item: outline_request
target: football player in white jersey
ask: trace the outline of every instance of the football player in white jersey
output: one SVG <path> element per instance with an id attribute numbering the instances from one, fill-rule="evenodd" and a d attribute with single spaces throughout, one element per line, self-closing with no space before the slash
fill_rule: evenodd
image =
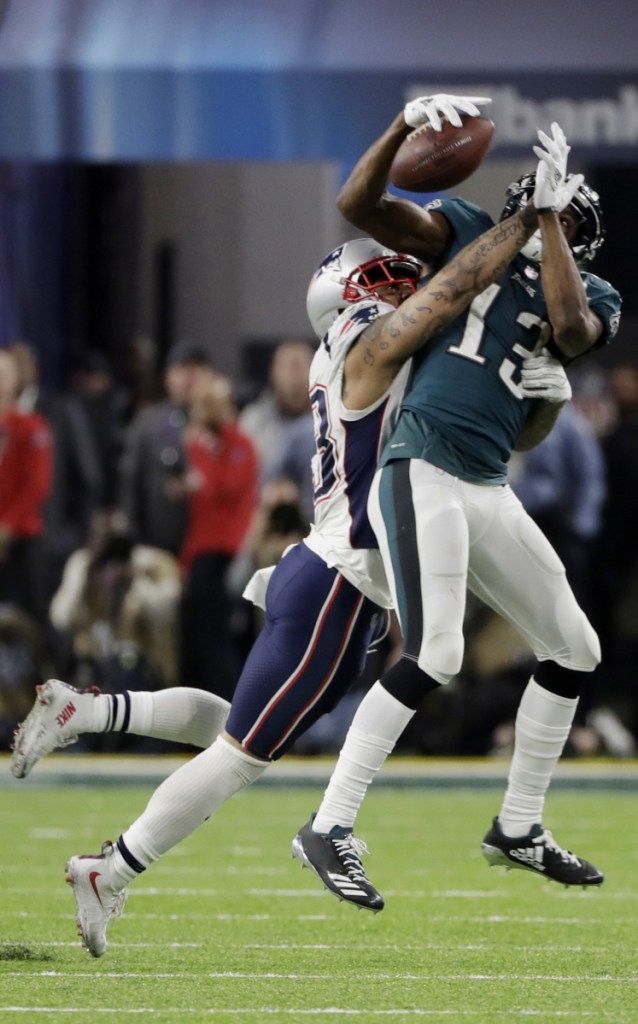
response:
<path id="1" fill-rule="evenodd" d="M 85 731 L 121 730 L 194 744 L 206 748 L 159 785 L 141 816 L 114 843 L 104 843 L 101 855 L 70 857 L 66 876 L 75 893 L 78 926 L 84 943 L 93 957 L 105 953 L 107 924 L 123 910 L 128 884 L 163 854 L 199 827 L 230 797 L 257 779 L 320 715 L 331 708 L 359 674 L 368 648 L 382 627 L 391 600 L 365 510 L 378 453 L 402 395 L 409 357 L 500 273 L 534 231 L 538 218 L 532 204 L 479 239 L 417 292 L 423 265 L 366 239 L 345 243 L 324 260 L 310 281 L 307 313 L 322 342 L 311 369 L 310 392 L 318 431 L 315 470 L 317 522 L 308 540 L 294 546 L 272 571 L 258 573 L 249 586 L 251 598 L 265 604 L 265 625 L 247 660 L 230 707 L 212 695 L 184 687 L 158 693 L 82 694 L 54 679 L 41 686 L 34 708 L 15 734 L 13 769 L 18 778 L 26 775 L 39 758 Z M 542 437 L 547 427 L 541 422 L 529 426 Z M 359 860 L 353 846 L 353 874 Z"/>

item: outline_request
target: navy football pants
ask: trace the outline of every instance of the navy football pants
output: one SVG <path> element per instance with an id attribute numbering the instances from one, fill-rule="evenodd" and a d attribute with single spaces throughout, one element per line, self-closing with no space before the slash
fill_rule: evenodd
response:
<path id="1" fill-rule="evenodd" d="M 361 673 L 369 646 L 377 638 L 387 614 L 363 595 L 336 570 L 331 568 L 301 542 L 282 558 L 271 577 L 266 594 L 266 613 L 264 626 L 248 657 L 235 691 L 226 728 L 229 734 L 258 758 L 277 759 L 322 715 L 332 709 Z"/>

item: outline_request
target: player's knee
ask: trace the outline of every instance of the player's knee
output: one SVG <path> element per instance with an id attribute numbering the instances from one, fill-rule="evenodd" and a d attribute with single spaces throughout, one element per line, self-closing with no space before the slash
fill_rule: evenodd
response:
<path id="1" fill-rule="evenodd" d="M 427 675 L 412 658 L 404 656 L 382 675 L 381 684 L 388 693 L 405 706 L 416 710 L 424 698 L 430 692 L 438 688 L 438 681 Z"/>
<path id="2" fill-rule="evenodd" d="M 576 651 L 577 660 L 582 671 L 593 672 L 599 664 L 601 660 L 601 650 L 600 641 L 597 634 L 587 619 L 583 616 L 584 620 L 580 645 L 580 649 Z"/>
<path id="3" fill-rule="evenodd" d="M 579 617 L 573 621 L 573 627 L 569 641 L 569 657 L 565 663 L 568 667 L 585 672 L 592 672 L 601 661 L 601 651 L 600 642 L 597 634 L 582 610 L 579 609 Z"/>
<path id="4" fill-rule="evenodd" d="M 427 638 L 420 651 L 418 662 L 420 668 L 442 684 L 446 684 L 459 673 L 462 664 L 464 649 L 464 642 L 461 634 L 448 632 L 440 632 Z"/>
<path id="5" fill-rule="evenodd" d="M 558 628 L 554 651 L 550 657 L 564 667 L 583 672 L 592 672 L 601 661 L 601 650 L 599 638 L 585 614 L 578 604 L 573 594 L 569 590 L 556 605 L 556 624 Z"/>
<path id="6" fill-rule="evenodd" d="M 601 650 L 599 638 L 593 628 L 584 615 L 578 629 L 574 630 L 569 637 L 564 637 L 565 645 L 562 651 L 551 654 L 550 658 L 562 667 L 578 672 L 593 672 L 601 661 Z"/>

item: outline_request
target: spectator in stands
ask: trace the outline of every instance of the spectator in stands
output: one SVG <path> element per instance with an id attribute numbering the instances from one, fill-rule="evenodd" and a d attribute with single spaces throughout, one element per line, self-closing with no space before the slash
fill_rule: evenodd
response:
<path id="1" fill-rule="evenodd" d="M 16 358 L 6 349 L 0 351 L 0 602 L 12 604 L 31 615 L 39 624 L 46 620 L 46 598 L 42 590 L 41 553 L 45 503 L 50 493 L 52 473 L 52 444 L 50 427 L 44 417 L 36 412 L 23 412 L 18 408 L 19 374 Z"/>
<path id="2" fill-rule="evenodd" d="M 260 457 L 262 484 L 283 478 L 292 479 L 299 489 L 306 515 L 311 516 L 313 507 L 311 461 L 314 451 L 314 428 L 308 392 L 308 371 L 314 354 L 314 345 L 303 339 L 292 338 L 281 341 L 274 350 L 270 368 L 268 385 L 255 401 L 245 406 L 239 417 L 240 426 L 253 440 Z"/>
<path id="3" fill-rule="evenodd" d="M 285 429 L 278 454 L 272 460 L 263 486 L 291 483 L 298 490 L 298 499 L 302 515 L 310 522 L 314 516 L 314 490 L 312 468 L 316 452 L 315 443 L 313 414 L 308 413 L 291 422 Z"/>
<path id="4" fill-rule="evenodd" d="M 181 590 L 181 573 L 176 559 L 164 550 L 134 543 L 121 512 L 102 510 L 94 515 L 87 545 L 73 553 L 66 564 L 60 586 L 51 603 L 50 615 L 53 626 L 67 640 L 69 657 L 68 674 L 70 679 L 81 686 L 96 683 L 109 692 L 123 688 L 152 689 L 177 684 L 178 609 Z"/>
<path id="5" fill-rule="evenodd" d="M 616 420 L 616 411 L 611 393 L 610 372 L 598 366 L 579 365 L 577 360 L 572 373 L 570 366 L 570 378 L 572 382 L 573 394 L 572 404 L 585 416 L 596 436 L 600 439 L 606 436 L 614 427 Z"/>
<path id="6" fill-rule="evenodd" d="M 41 560 L 40 573 L 45 601 L 47 606 L 58 584 L 64 564 L 72 552 L 85 543 L 93 511 L 98 506 L 103 485 L 103 469 L 87 416 L 78 398 L 72 395 L 58 392 L 42 386 L 38 356 L 34 347 L 24 341 L 14 341 L 7 348 L 17 362 L 19 383 L 18 407 L 25 413 L 35 412 L 44 417 L 48 423 L 52 434 L 53 458 L 51 490 L 44 509 L 44 525 L 41 543 Z"/>
<path id="7" fill-rule="evenodd" d="M 516 454 L 516 465 L 512 478 L 512 487 L 526 509 L 547 536 L 564 563 L 573 588 L 579 601 L 587 609 L 591 603 L 587 594 L 590 578 L 593 544 L 601 529 L 602 508 L 606 493 L 605 465 L 601 446 L 589 422 L 572 404 L 566 403 L 552 431 L 536 448 Z"/>
<path id="8" fill-rule="evenodd" d="M 225 581 L 233 603 L 233 623 L 234 631 L 244 662 L 248 655 L 263 625 L 264 617 L 263 609 L 248 600 L 242 600 L 243 593 L 250 579 L 257 570 L 274 565 L 279 561 L 287 548 L 297 543 L 307 536 L 310 526 L 296 485 L 290 478 L 279 478 L 262 486 L 258 508 L 246 541 L 240 552 L 233 560 Z"/>
<path id="9" fill-rule="evenodd" d="M 126 390 L 116 384 L 110 362 L 104 353 L 94 350 L 85 350 L 76 356 L 72 363 L 70 377 L 70 389 L 83 409 L 90 427 L 102 472 L 102 485 L 97 504 L 102 508 L 113 507 L 117 501 L 118 467 L 122 452 L 129 401 L 129 396 Z"/>
<path id="10" fill-rule="evenodd" d="M 309 532 L 309 521 L 305 518 L 300 493 L 291 479 L 283 478 L 264 485 L 261 490 L 258 514 L 255 518 L 250 536 L 249 552 L 251 561 L 250 575 L 258 569 L 277 564 L 287 547 L 302 540 Z"/>
<path id="11" fill-rule="evenodd" d="M 120 354 L 118 362 L 118 375 L 128 397 L 128 403 L 126 413 L 127 424 L 139 413 L 150 406 L 162 401 L 165 394 L 162 369 L 158 365 L 158 347 L 154 337 L 143 331 L 137 331 Z"/>
<path id="12" fill-rule="evenodd" d="M 638 515 L 638 363 L 624 363 L 615 367 L 610 374 L 610 393 L 615 415 L 615 423 L 602 439 L 607 478 L 607 499 L 603 509 L 602 528 L 596 555 L 596 592 L 598 599 L 595 614 L 595 623 L 600 636 L 604 655 L 598 692 L 601 702 L 618 715 L 623 727 L 628 727 L 633 736 L 633 749 L 616 729 L 607 742 L 608 748 L 616 735 L 618 740 L 618 752 L 635 753 L 638 734 L 638 703 L 635 685 L 635 668 L 638 655 L 638 546 L 636 542 Z"/>
<path id="13" fill-rule="evenodd" d="M 202 687 L 230 699 L 240 670 L 239 658 L 231 628 L 231 601 L 226 576 L 233 560 L 246 540 L 258 508 L 259 466 L 257 453 L 251 440 L 237 425 L 231 381 L 216 374 L 202 374 L 193 389 L 186 443 L 188 469 L 180 478 L 175 477 L 171 483 L 176 495 L 188 500 L 188 525 L 180 556 L 185 573 L 185 585 L 182 608 L 181 653 L 181 682 L 185 685 Z"/>
<path id="14" fill-rule="evenodd" d="M 186 469 L 183 434 L 186 423 L 188 405 L 194 384 L 203 369 L 211 370 L 212 364 L 210 353 L 203 345 L 192 341 L 180 341 L 168 352 L 163 378 L 166 396 L 163 401 L 143 409 L 132 421 L 126 433 L 120 476 L 119 501 L 139 542 L 178 554 L 184 540 L 187 518 L 187 505 L 185 496 L 179 487 L 172 487 L 172 481 L 181 479 Z"/>

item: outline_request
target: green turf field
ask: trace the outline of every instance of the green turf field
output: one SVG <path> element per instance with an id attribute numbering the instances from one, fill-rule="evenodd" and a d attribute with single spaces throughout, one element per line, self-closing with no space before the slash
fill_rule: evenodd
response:
<path id="1" fill-rule="evenodd" d="M 95 961 L 80 947 L 75 935 L 72 892 L 64 883 L 64 859 L 74 852 L 96 852 L 102 839 L 115 837 L 145 805 L 145 789 L 61 787 L 0 790 L 2 833 L 0 852 L 2 937 L 0 947 L 0 1022 L 31 1024 L 117 1022 L 248 1024 L 415 1022 L 485 1024 L 516 1021 L 633 1024 L 638 1021 L 637 911 L 638 847 L 635 794 L 559 790 L 549 797 L 545 823 L 560 840 L 606 869 L 607 877 L 601 891 L 564 890 L 526 872 L 488 868 L 479 852 L 480 840 L 500 802 L 501 790 L 372 789 L 361 815 L 358 831 L 369 843 L 368 873 L 387 898 L 386 910 L 376 916 L 337 902 L 289 854 L 290 838 L 317 803 L 318 790 L 259 787 L 241 794 L 204 827 L 133 885 L 124 917 L 112 923 L 107 955 Z"/>

